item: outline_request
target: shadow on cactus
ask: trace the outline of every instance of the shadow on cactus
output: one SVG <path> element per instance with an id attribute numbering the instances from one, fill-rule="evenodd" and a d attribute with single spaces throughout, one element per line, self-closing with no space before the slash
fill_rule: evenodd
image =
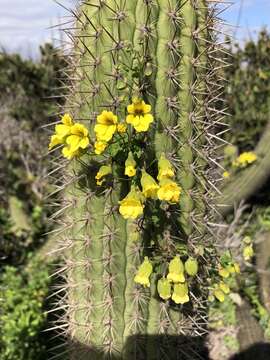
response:
<path id="1" fill-rule="evenodd" d="M 61 305 L 66 311 L 66 323 L 61 319 L 58 325 L 72 342 L 92 351 L 99 350 L 92 359 L 115 358 L 154 359 L 163 358 L 166 351 L 165 343 L 173 338 L 181 344 L 181 336 L 187 339 L 206 333 L 206 308 L 209 289 L 215 298 L 221 302 L 230 289 L 217 281 L 221 280 L 219 261 L 215 245 L 213 198 L 216 190 L 214 150 L 217 143 L 215 128 L 223 114 L 214 108 L 221 89 L 216 69 L 221 65 L 214 55 L 217 50 L 215 43 L 216 36 L 212 29 L 215 24 L 217 7 L 203 0 L 191 1 L 94 1 L 82 3 L 76 11 L 76 34 L 70 34 L 74 42 L 74 62 L 69 65 L 75 79 L 65 112 L 51 137 L 49 150 L 61 148 L 62 156 L 67 166 L 65 177 L 64 214 L 59 220 L 63 255 L 66 262 L 64 269 L 67 280 L 65 304 L 61 298 Z M 170 350 L 178 357 L 184 349 L 171 346 Z M 77 358 L 79 352 L 75 351 L 70 350 L 71 358 Z M 79 357 L 89 359 L 89 351 Z M 153 343 L 150 338 L 163 339 Z"/>

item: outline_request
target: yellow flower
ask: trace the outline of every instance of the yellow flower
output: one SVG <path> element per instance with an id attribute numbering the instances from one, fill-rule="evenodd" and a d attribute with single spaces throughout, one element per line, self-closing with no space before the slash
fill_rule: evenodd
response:
<path id="1" fill-rule="evenodd" d="M 191 276 L 195 276 L 198 272 L 198 264 L 197 260 L 190 257 L 185 263 L 184 265 L 186 273 Z"/>
<path id="2" fill-rule="evenodd" d="M 143 204 L 144 198 L 140 190 L 133 186 L 132 186 L 130 191 L 129 193 L 123 200 L 119 201 L 120 206 L 119 210 L 120 214 L 125 218 L 123 219 L 135 219 L 139 217 L 139 216 L 143 214 L 144 205 Z"/>
<path id="3" fill-rule="evenodd" d="M 129 176 L 127 177 L 132 177 L 136 175 L 136 161 L 134 159 L 132 152 L 129 152 L 128 157 L 125 162 L 125 175 Z"/>
<path id="4" fill-rule="evenodd" d="M 55 127 L 55 134 L 51 136 L 51 138 L 49 146 L 49 150 L 56 146 L 64 143 L 65 139 L 71 132 L 71 128 L 73 125 L 73 121 L 70 115 L 68 114 L 66 114 L 62 116 L 61 120 L 62 124 L 57 124 Z"/>
<path id="5" fill-rule="evenodd" d="M 171 296 L 171 283 L 165 278 L 161 278 L 163 279 L 159 279 L 157 285 L 157 290 L 160 297 L 164 300 L 168 300 Z"/>
<path id="6" fill-rule="evenodd" d="M 216 298 L 221 302 L 224 302 L 225 300 L 225 295 L 223 291 L 221 289 L 217 288 L 216 288 L 213 293 Z"/>
<path id="7" fill-rule="evenodd" d="M 94 128 L 95 134 L 96 132 L 96 137 L 98 141 L 102 141 L 107 142 L 111 140 L 113 136 L 117 129 L 118 117 L 115 115 L 110 111 L 104 111 L 99 115 L 97 117 L 97 123 Z"/>
<path id="8" fill-rule="evenodd" d="M 143 195 L 147 198 L 151 198 L 155 199 L 157 196 L 157 192 L 159 188 L 159 186 L 156 182 L 155 179 L 144 170 L 142 170 L 141 184 L 142 188 Z"/>
<path id="9" fill-rule="evenodd" d="M 63 156 L 69 159 L 73 158 L 73 157 L 78 155 L 80 149 L 86 149 L 86 148 L 89 144 L 88 130 L 87 129 L 84 125 L 77 123 L 76 123 L 71 127 L 70 131 L 70 135 L 66 138 L 66 145 L 63 149 L 62 152 Z"/>
<path id="10" fill-rule="evenodd" d="M 143 263 L 140 266 L 134 279 L 134 282 L 144 286 L 145 287 L 150 287 L 150 282 L 149 278 L 152 272 L 153 268 L 153 267 L 147 256 L 144 259 Z"/>
<path id="11" fill-rule="evenodd" d="M 181 260 L 179 255 L 177 255 L 170 261 L 169 266 L 169 272 L 167 276 L 167 279 L 175 283 L 180 283 L 178 282 L 184 283 L 185 281 L 184 270 L 184 266 Z"/>
<path id="12" fill-rule="evenodd" d="M 157 178 L 159 181 L 165 178 L 170 178 L 174 177 L 175 173 L 174 169 L 172 165 L 168 159 L 166 158 L 164 153 L 162 153 L 158 162 L 158 174 Z"/>
<path id="13" fill-rule="evenodd" d="M 238 263 L 234 263 L 228 266 L 228 270 L 230 273 L 231 274 L 240 273 L 240 267 Z"/>
<path id="14" fill-rule="evenodd" d="M 241 154 L 240 154 L 238 158 L 233 162 L 233 166 L 238 167 L 242 167 L 242 168 L 247 166 L 247 165 L 251 164 L 257 160 L 257 155 L 253 152 L 245 152 Z"/>
<path id="15" fill-rule="evenodd" d="M 160 201 L 161 200 L 168 201 L 174 203 L 178 203 L 179 201 L 181 190 L 181 189 L 175 182 L 170 179 L 166 178 L 162 178 L 159 184 L 161 186 L 160 187 L 157 193 L 157 195 Z"/>
<path id="16" fill-rule="evenodd" d="M 96 141 L 94 145 L 95 149 L 95 153 L 98 155 L 102 154 L 105 150 L 108 144 L 106 142 L 102 141 L 97 141 L 97 143 Z"/>
<path id="17" fill-rule="evenodd" d="M 118 133 L 125 133 L 127 130 L 127 126 L 124 124 L 119 124 L 118 123 L 117 128 Z"/>
<path id="18" fill-rule="evenodd" d="M 151 105 L 147 104 L 142 100 L 138 99 L 133 99 L 132 104 L 127 107 L 128 114 L 126 118 L 126 122 L 129 124 L 132 124 L 137 132 L 146 132 L 149 128 L 150 124 L 154 121 L 153 116 L 154 115 L 150 114 L 151 110 Z"/>
<path id="19" fill-rule="evenodd" d="M 103 165 L 105 166 L 101 166 L 97 173 L 95 177 L 97 185 L 99 186 L 103 184 L 102 183 L 106 180 L 105 179 L 101 179 L 104 177 L 110 174 L 111 174 L 112 170 L 111 166 L 109 165 Z"/>
<path id="20" fill-rule="evenodd" d="M 252 244 L 249 245 L 244 247 L 243 252 L 243 256 L 245 261 L 249 261 L 254 255 L 254 252 Z"/>
<path id="21" fill-rule="evenodd" d="M 177 304 L 183 304 L 189 302 L 188 287 L 187 283 L 182 283 L 184 284 L 175 284 L 172 296 L 172 300 Z"/>
<path id="22" fill-rule="evenodd" d="M 223 172 L 223 178 L 226 179 L 230 177 L 230 173 L 228 171 L 224 171 L 226 172 Z"/>
<path id="23" fill-rule="evenodd" d="M 227 268 L 220 267 L 218 273 L 219 271 L 219 275 L 224 278 L 228 278 L 230 275 L 230 273 Z"/>
<path id="24" fill-rule="evenodd" d="M 222 282 L 220 282 L 218 286 L 220 287 L 218 288 L 224 292 L 224 294 L 229 294 L 230 292 L 230 288 L 226 283 Z"/>

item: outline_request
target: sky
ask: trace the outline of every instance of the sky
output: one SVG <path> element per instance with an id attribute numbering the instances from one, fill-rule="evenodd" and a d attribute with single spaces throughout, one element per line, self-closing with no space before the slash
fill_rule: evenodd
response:
<path id="1" fill-rule="evenodd" d="M 34 58 L 37 57 L 39 45 L 47 41 L 49 41 L 60 36 L 57 30 L 49 28 L 61 22 L 67 21 L 68 12 L 53 0 L 0 0 L 0 47 L 6 51 L 11 52 L 19 52 L 25 57 L 30 57 Z M 233 26 L 230 30 L 241 43 L 245 38 L 256 37 L 256 32 L 264 26 L 270 27 L 270 0 L 233 0 L 234 4 L 230 8 L 226 10 L 222 16 L 229 24 Z M 72 9 L 77 0 L 58 0 L 65 6 Z"/>

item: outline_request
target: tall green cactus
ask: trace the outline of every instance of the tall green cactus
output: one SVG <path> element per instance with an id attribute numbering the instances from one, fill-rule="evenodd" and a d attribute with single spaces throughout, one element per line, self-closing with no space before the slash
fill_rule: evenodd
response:
<path id="1" fill-rule="evenodd" d="M 213 172 L 214 126 L 222 112 L 215 110 L 215 101 L 219 99 L 220 86 L 216 74 L 217 63 L 214 31 L 216 9 L 213 1 L 199 0 L 84 0 L 74 14 L 76 18 L 76 26 L 70 34 L 74 43 L 73 61 L 70 67 L 72 84 L 67 108 L 75 120 L 88 127 L 90 143 L 85 143 L 74 156 L 68 153 L 73 145 L 63 151 L 64 156 L 72 158 L 66 175 L 65 208 L 62 222 L 66 281 L 66 322 L 60 324 L 75 346 L 70 351 L 72 359 L 163 359 L 168 351 L 168 341 L 154 341 L 156 335 L 180 335 L 191 336 L 205 333 L 205 322 L 204 302 L 209 284 L 209 270 L 214 271 L 217 266 L 214 242 L 209 226 L 211 215 L 211 197 L 215 189 Z M 145 201 L 144 216 L 134 219 L 125 219 L 118 211 L 119 202 L 128 194 L 130 183 L 138 187 L 136 180 L 131 180 L 124 176 L 125 161 L 121 158 L 123 152 L 127 155 L 128 151 L 119 148 L 119 144 L 125 147 L 131 146 L 138 167 L 145 167 L 154 178 L 157 174 L 158 160 L 164 157 L 176 174 L 174 189 L 181 187 L 180 201 Z M 94 144 L 97 116 L 104 110 L 112 111 L 121 120 L 125 119 L 127 105 L 131 104 L 132 98 L 143 99 L 146 104 L 151 104 L 153 120 L 146 135 L 130 129 L 128 142 L 121 142 L 121 133 L 106 151 L 98 147 L 108 143 Z M 168 264 L 178 253 L 183 261 L 192 256 L 200 266 L 197 277 L 191 260 L 186 267 L 186 277 L 191 274 L 189 286 L 189 304 L 177 305 L 171 300 L 162 300 L 157 291 L 157 281 L 167 273 Z M 148 256 L 154 268 L 150 287 L 138 285 L 133 279 L 143 261 L 144 256 Z M 100 187 L 96 186 L 95 175 L 101 165 L 107 165 L 109 161 L 112 168 L 111 180 Z M 184 358 L 188 350 L 181 347 L 180 336 L 175 347 L 170 346 L 176 358 Z M 56 134 L 51 147 L 63 141 Z M 180 283 L 177 291 L 185 291 Z M 197 359 L 194 351 L 191 359 Z"/>

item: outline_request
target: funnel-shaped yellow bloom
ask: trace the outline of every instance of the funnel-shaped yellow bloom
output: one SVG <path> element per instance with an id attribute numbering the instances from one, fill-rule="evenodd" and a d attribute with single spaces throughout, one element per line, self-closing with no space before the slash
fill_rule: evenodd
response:
<path id="1" fill-rule="evenodd" d="M 126 219 L 135 219 L 139 217 L 139 216 L 143 214 L 144 205 L 143 204 L 144 198 L 142 194 L 139 189 L 133 186 L 128 194 L 123 200 L 119 201 L 120 206 L 119 211 L 122 216 Z"/>
<path id="2" fill-rule="evenodd" d="M 150 281 L 149 279 L 153 269 L 152 265 L 148 258 L 149 257 L 145 257 L 143 262 L 140 266 L 134 279 L 134 283 L 135 282 L 146 287 L 150 287 Z"/>
<path id="3" fill-rule="evenodd" d="M 117 129 L 118 117 L 115 115 L 110 111 L 104 111 L 99 115 L 97 117 L 97 123 L 94 128 L 96 135 L 97 140 L 100 141 L 107 142 L 111 140 L 113 136 Z"/>
<path id="4" fill-rule="evenodd" d="M 127 107 L 128 113 L 127 118 L 126 116 L 126 121 L 128 124 L 132 124 L 136 131 L 139 132 L 146 132 L 149 128 L 150 124 L 154 121 L 153 115 L 151 113 L 150 115 L 151 109 L 151 105 L 147 104 L 142 100 L 138 99 L 133 99 L 132 104 Z"/>
<path id="5" fill-rule="evenodd" d="M 106 142 L 102 141 L 96 141 L 94 145 L 95 149 L 95 154 L 99 155 L 103 153 L 107 147 L 108 144 Z"/>
<path id="6" fill-rule="evenodd" d="M 170 179 L 166 178 L 162 178 L 164 179 L 161 179 L 159 184 L 160 186 L 159 191 L 158 189 L 157 195 L 160 201 L 161 200 L 168 201 L 174 203 L 178 203 L 179 201 L 181 190 L 180 186 L 178 186 L 175 182 Z"/>
<path id="7" fill-rule="evenodd" d="M 160 297 L 164 300 L 168 300 L 171 296 L 171 284 L 168 279 L 164 278 L 162 278 L 158 280 L 157 286 L 157 290 Z"/>
<path id="8" fill-rule="evenodd" d="M 183 304 L 189 302 L 188 286 L 187 283 L 180 284 L 180 283 L 178 284 L 174 284 L 174 287 L 172 296 L 172 300 L 177 304 Z"/>
<path id="9" fill-rule="evenodd" d="M 143 195 L 147 198 L 157 199 L 157 192 L 159 188 L 159 186 L 156 182 L 155 179 L 144 170 L 142 170 L 141 184 L 142 188 Z"/>
<path id="10" fill-rule="evenodd" d="M 100 186 L 105 181 L 104 177 L 112 173 L 112 169 L 110 165 L 104 165 L 102 166 L 101 166 L 97 173 L 95 177 L 97 185 Z"/>
<path id="11" fill-rule="evenodd" d="M 70 135 L 66 138 L 66 145 L 63 149 L 62 152 L 63 156 L 69 159 L 70 159 L 79 154 L 79 150 L 84 149 L 86 149 L 89 144 L 88 130 L 87 129 L 84 125 L 77 123 L 76 123 L 71 127 L 70 131 Z"/>
<path id="12" fill-rule="evenodd" d="M 128 157 L 125 162 L 125 175 L 129 176 L 127 177 L 132 177 L 136 175 L 136 161 L 134 159 L 132 152 L 129 152 Z"/>
<path id="13" fill-rule="evenodd" d="M 172 165 L 168 159 L 166 158 L 164 153 L 162 153 L 158 162 L 158 174 L 157 178 L 159 181 L 165 178 L 170 178 L 174 177 L 175 173 L 174 169 Z"/>
<path id="14" fill-rule="evenodd" d="M 67 136 L 70 135 L 71 131 L 71 128 L 74 124 L 72 119 L 70 115 L 68 114 L 66 114 L 62 116 L 61 120 L 62 124 L 57 124 L 55 127 L 55 134 L 51 136 L 49 147 L 50 150 L 54 147 L 56 146 L 64 143 Z"/>
<path id="15" fill-rule="evenodd" d="M 170 261 L 169 266 L 169 272 L 167 276 L 167 279 L 175 283 L 180 283 L 178 282 L 184 283 L 185 281 L 184 270 L 184 266 L 182 261 L 181 260 L 179 255 L 177 255 Z"/>
<path id="16" fill-rule="evenodd" d="M 198 264 L 197 260 L 190 257 L 185 263 L 185 265 L 184 265 L 186 273 L 191 276 L 195 276 L 198 272 Z"/>

